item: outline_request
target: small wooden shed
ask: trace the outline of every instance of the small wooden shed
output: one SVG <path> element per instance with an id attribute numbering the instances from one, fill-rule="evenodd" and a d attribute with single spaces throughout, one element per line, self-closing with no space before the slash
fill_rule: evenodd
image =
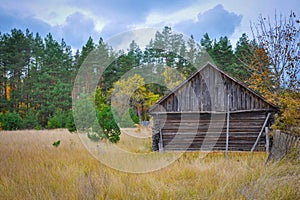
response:
<path id="1" fill-rule="evenodd" d="M 278 111 L 278 107 L 268 102 L 261 96 L 249 88 L 244 84 L 237 80 L 210 63 L 208 63 L 201 68 L 178 86 L 172 91 L 157 102 L 148 112 L 153 116 L 154 121 L 152 131 L 152 151 L 204 151 L 225 150 L 227 144 L 227 149 L 233 151 L 265 150 L 266 146 L 265 127 L 269 127 L 274 120 L 274 114 Z"/>

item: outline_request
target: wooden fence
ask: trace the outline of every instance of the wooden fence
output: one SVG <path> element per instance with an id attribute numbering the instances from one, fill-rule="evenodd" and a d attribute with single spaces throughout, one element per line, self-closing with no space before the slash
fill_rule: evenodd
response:
<path id="1" fill-rule="evenodd" d="M 273 139 L 271 149 L 268 157 L 267 162 L 271 160 L 277 160 L 281 159 L 288 154 L 291 150 L 295 148 L 296 151 L 298 151 L 299 158 L 300 160 L 300 137 L 280 132 L 278 129 L 273 136 Z"/>

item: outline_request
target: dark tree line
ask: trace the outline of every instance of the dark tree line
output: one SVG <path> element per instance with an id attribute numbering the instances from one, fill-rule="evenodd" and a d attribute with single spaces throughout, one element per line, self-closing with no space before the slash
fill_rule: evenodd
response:
<path id="1" fill-rule="evenodd" d="M 70 110 L 71 102 L 70 92 L 72 87 L 74 77 L 76 74 L 76 60 L 72 57 L 71 47 L 66 44 L 63 39 L 60 43 L 56 41 L 50 33 L 44 39 L 37 33 L 35 35 L 28 30 L 24 33 L 20 30 L 14 29 L 9 33 L 0 35 L 0 90 L 1 113 L 18 113 L 24 120 L 25 124 L 23 124 L 23 128 L 31 128 L 51 126 L 48 122 L 55 114 L 62 113 L 66 114 Z"/>
<path id="2" fill-rule="evenodd" d="M 50 33 L 44 38 L 27 30 L 25 31 L 14 29 L 9 33 L 0 34 L 0 94 L 1 114 L 13 113 L 19 115 L 23 120 L 24 124 L 16 128 L 51 128 L 66 127 L 66 120 L 63 118 L 70 118 L 72 99 L 71 93 L 78 68 L 81 66 L 88 54 L 97 48 L 102 49 L 102 53 L 113 61 L 105 71 L 99 84 L 103 92 L 108 95 L 108 91 L 113 87 L 113 83 L 117 81 L 120 77 L 133 68 L 143 71 L 146 65 L 156 67 L 159 73 L 163 73 L 165 66 L 173 67 L 182 73 L 187 77 L 196 70 L 195 64 L 201 64 L 200 55 L 204 49 L 211 55 L 216 64 L 220 66 L 222 69 L 231 73 L 238 78 L 247 77 L 247 73 L 243 68 L 246 64 L 236 59 L 241 54 L 247 54 L 249 41 L 244 33 L 234 51 L 227 37 L 222 37 L 218 40 L 213 40 L 206 34 L 201 41 L 201 47 L 194 39 L 192 35 L 186 43 L 182 35 L 173 33 L 170 27 L 165 27 L 161 32 L 157 32 L 155 36 L 149 43 L 143 52 L 133 40 L 130 45 L 127 52 L 116 52 L 100 39 L 96 44 L 91 37 L 79 52 L 78 49 L 74 56 L 71 50 L 71 46 L 67 45 L 64 40 L 57 42 Z M 146 86 L 148 90 L 161 96 L 166 92 L 167 88 L 154 84 Z"/>

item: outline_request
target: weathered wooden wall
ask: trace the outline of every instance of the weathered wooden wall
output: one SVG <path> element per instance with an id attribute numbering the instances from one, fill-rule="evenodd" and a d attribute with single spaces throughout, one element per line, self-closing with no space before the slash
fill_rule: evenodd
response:
<path id="1" fill-rule="evenodd" d="M 194 76 L 166 98 L 161 101 L 157 107 L 150 112 L 170 112 L 203 111 L 225 111 L 227 108 L 227 95 L 230 94 L 230 111 L 243 110 L 249 110 L 270 109 L 271 107 L 268 103 L 251 91 L 244 86 L 237 82 L 229 78 L 214 68 L 212 67 L 206 67 Z"/>
<path id="2" fill-rule="evenodd" d="M 225 150 L 226 144 L 226 117 L 225 113 L 168 113 L 156 115 L 155 122 L 156 131 L 153 132 L 153 150 L 158 151 L 158 143 L 160 140 L 160 133 L 162 136 L 162 145 L 164 151 L 202 151 Z M 256 111 L 252 112 L 241 112 L 231 113 L 230 117 L 229 134 L 229 150 L 234 151 L 250 151 L 255 142 L 265 120 L 267 112 L 263 111 Z M 265 150 L 265 137 L 261 137 L 255 150 Z"/>
<path id="3" fill-rule="evenodd" d="M 234 151 L 250 151 L 263 127 L 267 114 L 271 112 L 271 116 L 267 123 L 269 126 L 272 121 L 277 110 L 276 106 L 267 102 L 265 99 L 235 79 L 231 77 L 214 66 L 208 64 L 190 77 L 162 99 L 154 106 L 149 110 L 154 119 L 153 132 L 153 151 L 159 150 L 159 144 L 162 150 L 169 151 L 175 150 L 182 151 L 189 150 L 187 151 L 200 150 L 204 151 L 211 150 L 225 150 L 226 146 L 226 113 L 229 108 L 230 113 L 229 140 L 229 150 Z M 265 150 L 265 137 L 260 137 L 255 150 Z"/>

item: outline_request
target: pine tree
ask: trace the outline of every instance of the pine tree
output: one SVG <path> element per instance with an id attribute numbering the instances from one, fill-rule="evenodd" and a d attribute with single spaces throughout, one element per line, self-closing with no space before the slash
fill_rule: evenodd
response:
<path id="1" fill-rule="evenodd" d="M 253 51 L 255 50 L 256 46 L 253 42 L 251 43 L 248 38 L 248 37 L 244 32 L 237 42 L 234 54 L 234 63 L 232 71 L 233 75 L 243 81 L 244 81 L 248 80 L 251 74 L 251 69 L 250 71 L 249 66 L 253 57 Z"/>

